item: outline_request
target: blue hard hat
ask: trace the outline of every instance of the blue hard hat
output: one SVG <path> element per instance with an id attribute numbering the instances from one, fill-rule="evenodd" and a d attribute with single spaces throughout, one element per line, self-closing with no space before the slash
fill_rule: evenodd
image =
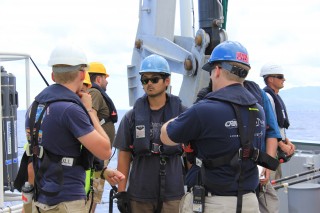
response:
<path id="1" fill-rule="evenodd" d="M 202 68 L 202 69 L 207 71 L 211 71 L 213 67 L 212 66 L 214 62 L 220 62 L 227 61 L 240 63 L 249 67 L 250 68 L 248 52 L 244 46 L 238 42 L 234 41 L 226 41 L 221 43 L 214 48 L 208 61 Z"/>
<path id="2" fill-rule="evenodd" d="M 166 59 L 161 56 L 154 54 L 151 55 L 147 57 L 142 61 L 139 73 L 141 75 L 144 73 L 161 73 L 169 75 L 171 74 L 168 62 L 167 63 Z"/>

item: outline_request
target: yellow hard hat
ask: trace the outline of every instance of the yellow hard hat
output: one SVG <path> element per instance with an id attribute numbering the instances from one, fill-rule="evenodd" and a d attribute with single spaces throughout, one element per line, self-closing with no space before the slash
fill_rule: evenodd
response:
<path id="1" fill-rule="evenodd" d="M 103 74 L 107 76 L 106 77 L 110 76 L 107 74 L 105 66 L 101 63 L 97 62 L 91 62 L 90 64 L 89 62 L 89 67 L 88 72 L 91 73 Z"/>
<path id="2" fill-rule="evenodd" d="M 85 78 L 83 82 L 84 83 L 88 85 L 88 88 L 91 88 L 92 86 L 89 74 L 86 70 L 85 74 Z"/>

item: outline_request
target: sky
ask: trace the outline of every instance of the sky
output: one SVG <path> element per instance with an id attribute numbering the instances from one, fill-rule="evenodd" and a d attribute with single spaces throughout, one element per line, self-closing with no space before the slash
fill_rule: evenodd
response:
<path id="1" fill-rule="evenodd" d="M 89 61 L 100 61 L 105 65 L 110 76 L 107 91 L 118 109 L 129 109 L 127 78 L 127 66 L 130 65 L 139 18 L 139 0 L 121 0 L 115 1 L 95 0 L 0 0 L 0 52 L 13 52 L 26 53 L 30 55 L 50 85 L 51 83 L 51 69 L 47 65 L 51 51 L 61 39 L 71 39 L 77 43 L 85 50 Z M 320 86 L 320 74 L 318 70 L 320 66 L 320 26 L 317 22 L 320 18 L 320 1 L 316 0 L 301 1 L 295 0 L 229 0 L 226 32 L 229 39 L 238 41 L 246 47 L 249 53 L 250 63 L 252 68 L 247 79 L 256 81 L 261 87 L 265 86 L 259 74 L 260 70 L 264 63 L 271 61 L 277 62 L 284 67 L 286 76 L 285 89 L 302 86 Z M 0 62 L 7 71 L 14 74 L 17 78 L 17 89 L 20 97 L 25 95 L 25 86 L 24 65 L 23 61 L 17 62 Z M 32 98 L 47 86 L 46 85 L 30 62 Z M 19 108 L 26 108 L 24 101 L 22 100 Z M 197 13 L 197 0 L 192 0 L 195 4 L 195 13 Z M 179 35 L 179 26 L 176 26 L 176 35 Z"/>

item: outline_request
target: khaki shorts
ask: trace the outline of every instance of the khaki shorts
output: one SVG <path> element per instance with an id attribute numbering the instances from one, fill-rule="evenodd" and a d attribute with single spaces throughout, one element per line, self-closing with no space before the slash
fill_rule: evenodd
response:
<path id="1" fill-rule="evenodd" d="M 261 189 L 260 191 L 258 199 L 259 203 L 259 208 L 261 213 L 268 213 L 270 212 L 275 213 L 279 213 L 279 198 L 278 198 L 276 190 L 273 187 L 270 182 L 268 182 L 265 187 L 266 187 L 266 191 L 264 193 Z"/>
<path id="2" fill-rule="evenodd" d="M 31 202 L 27 204 L 23 204 L 23 212 L 26 213 L 32 213 L 32 202 Z"/>
<path id="3" fill-rule="evenodd" d="M 204 213 L 209 213 L 213 212 L 217 213 L 236 212 L 237 202 L 237 197 L 235 196 L 206 196 L 205 199 L 205 204 Z M 257 198 L 255 193 L 250 193 L 243 195 L 242 212 L 243 213 L 259 213 L 259 207 Z M 179 209 L 179 213 L 193 213 L 193 192 L 189 192 L 184 195 L 185 196 L 181 199 Z"/>
<path id="4" fill-rule="evenodd" d="M 62 202 L 56 205 L 50 206 L 37 202 L 33 202 L 32 212 L 34 213 L 38 213 L 38 208 L 40 213 L 58 213 L 56 212 L 63 213 L 86 213 L 85 204 L 85 200 L 76 200 L 74 201 Z"/>
<path id="5" fill-rule="evenodd" d="M 101 171 L 96 171 L 98 172 L 94 172 L 93 181 L 93 188 L 94 192 L 93 197 L 93 202 L 96 203 L 101 203 L 104 190 L 105 180 L 100 178 Z M 88 203 L 92 202 L 91 201 L 92 195 L 91 191 L 90 193 Z"/>
<path id="6" fill-rule="evenodd" d="M 155 211 L 157 208 L 158 203 L 156 202 L 143 202 L 135 201 L 131 200 L 130 202 L 131 208 L 131 212 L 134 213 L 152 212 L 156 212 Z M 174 200 L 170 201 L 167 201 L 163 202 L 161 213 L 178 213 L 180 200 Z"/>
<path id="7" fill-rule="evenodd" d="M 100 178 L 101 172 L 102 171 L 95 171 L 93 177 L 93 188 L 94 192 L 93 197 L 93 202 L 97 204 L 101 203 L 104 190 L 105 180 Z M 92 192 L 90 192 L 89 198 L 86 204 L 87 209 L 89 209 L 91 204 L 92 196 Z M 105 160 L 104 163 L 105 168 L 109 163 L 109 160 Z"/>

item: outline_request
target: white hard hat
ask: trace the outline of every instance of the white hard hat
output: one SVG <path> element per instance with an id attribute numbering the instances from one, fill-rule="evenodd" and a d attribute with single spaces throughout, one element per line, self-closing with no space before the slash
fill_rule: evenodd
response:
<path id="1" fill-rule="evenodd" d="M 83 50 L 77 46 L 72 43 L 59 43 L 54 49 L 51 53 L 48 63 L 49 66 L 60 65 L 66 65 L 73 66 L 82 65 L 87 66 L 87 59 L 85 54 Z"/>
<path id="2" fill-rule="evenodd" d="M 280 65 L 273 62 L 269 62 L 264 65 L 263 65 L 261 69 L 260 74 L 261 77 L 274 74 L 284 74 L 284 70 L 283 69 Z"/>

